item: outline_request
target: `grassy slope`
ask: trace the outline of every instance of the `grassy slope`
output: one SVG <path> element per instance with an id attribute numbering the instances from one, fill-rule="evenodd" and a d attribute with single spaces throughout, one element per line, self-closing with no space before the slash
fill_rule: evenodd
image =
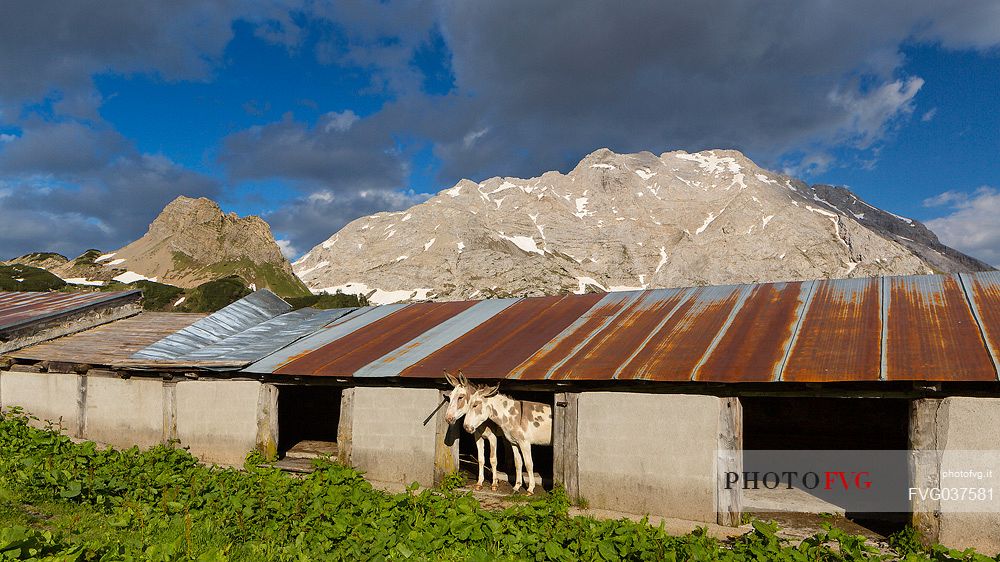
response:
<path id="1" fill-rule="evenodd" d="M 46 291 L 62 289 L 67 285 L 62 279 L 43 269 L 22 265 L 0 265 L 0 291 Z"/>

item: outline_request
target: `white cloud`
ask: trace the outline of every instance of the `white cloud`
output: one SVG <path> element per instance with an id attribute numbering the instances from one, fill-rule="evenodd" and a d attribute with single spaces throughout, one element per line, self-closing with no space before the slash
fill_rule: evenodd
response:
<path id="1" fill-rule="evenodd" d="M 905 80 L 897 80 L 883 85 L 868 93 L 835 90 L 830 95 L 830 101 L 846 110 L 845 123 L 842 132 L 847 139 L 852 139 L 857 147 L 863 149 L 869 148 L 876 142 L 884 138 L 889 128 L 896 118 L 911 114 L 914 108 L 913 99 L 925 82 L 921 77 L 912 77 Z"/>
<path id="2" fill-rule="evenodd" d="M 947 206 L 951 210 L 950 214 L 924 222 L 927 226 L 935 232 L 943 243 L 996 266 L 1000 265 L 1000 221 L 995 220 L 1000 214 L 1000 190 L 984 185 L 971 193 L 948 191 L 924 201 L 925 206 Z"/>
<path id="3" fill-rule="evenodd" d="M 276 242 L 281 252 L 287 259 L 292 260 L 296 258 L 300 253 L 298 249 L 294 247 L 291 241 L 286 239 L 277 239 Z"/>
<path id="4" fill-rule="evenodd" d="M 19 138 L 17 135 L 2 133 L 0 133 L 0 143 L 4 143 L 11 142 Z"/>
<path id="5" fill-rule="evenodd" d="M 932 120 L 936 115 L 938 108 L 934 107 L 924 113 L 921 117 L 921 122 L 928 122 Z"/>
<path id="6" fill-rule="evenodd" d="M 321 120 L 323 124 L 322 127 L 323 131 L 328 133 L 332 131 L 344 132 L 350 129 L 360 118 L 358 115 L 351 110 L 346 110 L 342 112 L 329 112 L 322 116 Z"/>
<path id="7" fill-rule="evenodd" d="M 466 149 L 468 149 L 472 147 L 478 139 L 488 133 L 489 128 L 483 128 L 478 130 L 469 132 L 464 136 L 463 140 L 463 144 Z"/>

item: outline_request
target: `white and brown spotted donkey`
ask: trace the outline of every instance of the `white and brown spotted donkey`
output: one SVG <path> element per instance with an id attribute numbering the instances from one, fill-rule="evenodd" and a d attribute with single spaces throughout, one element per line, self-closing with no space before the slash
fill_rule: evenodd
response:
<path id="1" fill-rule="evenodd" d="M 485 440 L 490 443 L 490 459 L 492 478 L 491 488 L 494 492 L 498 489 L 497 478 L 497 447 L 496 426 L 491 422 L 487 421 L 476 425 L 472 430 L 465 426 L 466 431 L 473 435 L 477 449 L 478 471 L 478 479 L 475 489 L 482 489 L 484 479 L 485 451 Z M 459 370 L 457 379 L 447 371 L 444 371 L 446 380 L 454 387 L 449 396 L 449 405 L 445 415 L 445 420 L 451 425 L 468 413 L 471 401 L 471 396 L 476 389 Z"/>
<path id="2" fill-rule="evenodd" d="M 492 421 L 498 426 L 512 446 L 514 455 L 516 475 L 514 491 L 519 490 L 522 484 L 522 459 L 528 475 L 527 495 L 533 494 L 535 483 L 531 445 L 552 445 L 552 407 L 544 403 L 520 400 L 498 393 L 499 383 L 494 386 L 479 386 L 473 391 L 465 418 L 464 426 L 467 432 L 478 427 L 488 420 Z"/>

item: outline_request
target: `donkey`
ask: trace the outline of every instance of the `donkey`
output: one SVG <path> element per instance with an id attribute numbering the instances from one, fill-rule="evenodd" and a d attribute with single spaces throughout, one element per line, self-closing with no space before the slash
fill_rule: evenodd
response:
<path id="1" fill-rule="evenodd" d="M 518 491 L 522 484 L 522 459 L 528 474 L 527 494 L 532 496 L 535 485 L 531 445 L 551 445 L 553 420 L 552 407 L 543 403 L 511 399 L 508 395 L 498 394 L 499 384 L 492 386 L 479 387 L 472 393 L 469 409 L 465 416 L 464 426 L 467 432 L 489 420 L 497 424 L 511 445 L 514 453 L 516 476 L 514 491 Z"/>
<path id="2" fill-rule="evenodd" d="M 485 440 L 490 443 L 490 462 L 492 477 L 491 490 L 496 492 L 498 488 L 497 477 L 497 438 L 493 422 L 486 421 L 485 423 L 481 422 L 470 429 L 467 424 L 464 430 L 473 435 L 477 449 L 478 471 L 478 480 L 475 486 L 475 490 L 481 490 L 484 482 L 484 458 Z M 469 410 L 471 396 L 476 389 L 459 370 L 457 379 L 447 371 L 444 371 L 446 380 L 454 387 L 449 396 L 449 405 L 444 418 L 450 425 L 467 414 Z"/>

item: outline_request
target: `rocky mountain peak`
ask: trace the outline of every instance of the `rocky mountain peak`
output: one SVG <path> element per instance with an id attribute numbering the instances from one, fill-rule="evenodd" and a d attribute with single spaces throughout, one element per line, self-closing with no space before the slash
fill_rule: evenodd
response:
<path id="1" fill-rule="evenodd" d="M 408 210 L 363 217 L 349 224 L 297 261 L 293 269 L 312 289 L 363 293 L 376 303 L 431 298 L 450 299 L 717 284 L 923 273 L 985 269 L 989 267 L 942 245 L 918 222 L 873 208 L 863 213 L 853 205 L 871 207 L 848 191 L 811 185 L 761 168 L 736 150 L 619 154 L 605 148 L 589 153 L 569 173 L 547 172 L 536 178 L 493 177 L 478 183 L 466 179 Z"/>

